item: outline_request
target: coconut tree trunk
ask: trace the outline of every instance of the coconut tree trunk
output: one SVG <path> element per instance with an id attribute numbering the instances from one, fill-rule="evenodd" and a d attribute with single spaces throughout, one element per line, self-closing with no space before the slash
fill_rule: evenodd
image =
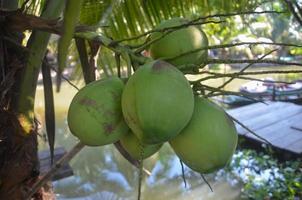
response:
<path id="1" fill-rule="evenodd" d="M 20 70 L 23 66 L 25 56 L 22 55 L 21 42 L 23 38 L 23 34 L 5 29 L 5 21 L 1 25 L 0 45 L 1 59 L 0 66 L 1 72 L 0 85 L 1 91 L 0 108 L 0 199 L 22 199 L 23 194 L 25 191 L 27 186 L 32 179 L 36 178 L 38 173 L 37 168 L 38 168 L 37 149 L 37 138 L 35 133 L 27 137 L 22 136 L 23 129 L 20 125 L 19 121 L 14 113 L 10 108 L 9 103 L 13 92 L 11 89 L 15 81 L 15 76 L 18 70 Z M 18 3 L 16 0 L 9 1 L 2 1 L 2 9 L 6 9 L 13 10 L 17 9 Z M 7 39 L 16 43 L 9 43 Z"/>
<path id="2" fill-rule="evenodd" d="M 36 31 L 33 32 L 26 48 L 22 46 L 23 33 L 9 28 L 12 24 L 8 19 L 7 15 L 3 15 L 4 20 L 0 21 L 0 117 L 0 199 L 11 200 L 15 200 L 24 199 L 25 195 L 39 176 L 39 164 L 37 152 L 38 143 L 37 142 L 37 123 L 34 117 L 34 100 L 37 81 L 38 76 L 43 58 L 45 54 L 50 34 Z M 52 1 L 47 3 L 42 15 L 45 18 L 57 18 L 61 12 L 65 1 Z M 3 0 L 1 6 L 1 10 L 15 10 L 18 5 L 18 0 Z M 41 191 L 34 196 L 34 199 L 46 199 L 44 194 Z M 48 195 L 47 199 L 51 199 Z"/>
<path id="3" fill-rule="evenodd" d="M 23 132 L 23 129 L 20 125 L 18 120 L 13 112 L 9 111 L 2 110 L 0 113 L 0 134 L 1 140 L 0 155 L 1 153 L 0 162 L 0 178 L 1 182 L 0 189 L 0 199 L 22 199 L 27 190 L 31 187 L 32 183 L 36 180 L 39 174 L 39 168 L 37 154 L 37 134 L 34 132 L 37 130 L 33 130 L 31 135 L 26 137 L 22 136 Z"/>

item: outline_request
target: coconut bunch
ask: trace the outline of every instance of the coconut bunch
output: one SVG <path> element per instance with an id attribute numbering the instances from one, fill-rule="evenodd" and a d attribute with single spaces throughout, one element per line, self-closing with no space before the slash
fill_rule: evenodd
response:
<path id="1" fill-rule="evenodd" d="M 194 96 L 192 88 L 181 70 L 183 66 L 199 66 L 207 57 L 207 50 L 197 50 L 208 46 L 206 36 L 202 30 L 195 26 L 184 26 L 167 34 L 161 31 L 152 33 L 150 38 L 155 41 L 150 47 L 150 53 L 154 60 L 139 67 L 128 80 L 125 85 L 118 77 L 107 78 L 93 82 L 82 88 L 73 99 L 68 112 L 68 124 L 71 131 L 83 143 L 90 146 L 99 146 L 114 143 L 118 141 L 133 159 L 142 160 L 156 153 L 164 143 L 168 142 L 180 159 L 191 169 L 201 173 L 210 173 L 225 166 L 231 158 L 237 145 L 237 133 L 233 122 L 227 115 L 224 110 L 209 100 L 200 96 Z M 158 30 L 185 24 L 186 20 L 178 18 L 165 21 L 155 29 Z"/>

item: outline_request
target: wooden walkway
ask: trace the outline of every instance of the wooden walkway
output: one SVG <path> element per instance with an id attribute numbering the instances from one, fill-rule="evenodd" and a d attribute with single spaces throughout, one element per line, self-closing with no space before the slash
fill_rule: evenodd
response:
<path id="1" fill-rule="evenodd" d="M 45 174 L 47 172 L 51 169 L 51 164 L 50 153 L 48 149 L 46 150 L 40 151 L 38 155 L 39 156 L 40 166 L 40 171 L 41 175 Z M 67 164 L 65 164 L 56 172 L 52 178 L 52 181 L 54 181 L 62 179 L 73 175 L 73 171 L 68 162 Z M 56 162 L 61 158 L 67 153 L 65 149 L 66 148 L 60 147 L 54 149 L 54 162 Z"/>
<path id="2" fill-rule="evenodd" d="M 280 102 L 267 102 L 267 104 L 261 103 L 257 103 L 233 109 L 227 110 L 228 114 L 238 120 L 257 134 L 263 138 L 269 141 L 273 146 L 275 148 L 297 156 L 302 156 L 302 106 L 290 103 Z M 246 130 L 236 123 L 237 130 L 239 134 L 247 139 L 257 143 L 264 143 L 264 141 L 251 134 Z"/>

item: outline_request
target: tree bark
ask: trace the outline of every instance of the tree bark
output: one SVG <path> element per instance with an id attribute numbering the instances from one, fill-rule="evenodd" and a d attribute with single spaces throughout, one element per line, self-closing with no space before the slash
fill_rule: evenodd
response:
<path id="1" fill-rule="evenodd" d="M 0 200 L 22 200 L 39 177 L 38 143 L 37 138 L 38 133 L 36 120 L 30 121 L 29 126 L 25 127 L 23 121 L 25 121 L 28 113 L 33 113 L 34 100 L 36 81 L 39 71 L 40 64 L 33 59 L 29 59 L 30 55 L 41 63 L 44 53 L 42 51 L 47 47 L 49 36 L 34 38 L 40 41 L 40 46 L 32 49 L 22 46 L 23 35 L 22 31 L 11 30 L 7 24 L 9 17 L 3 14 L 0 24 Z M 65 1 L 51 1 L 49 8 L 44 11 L 45 15 L 49 14 L 51 18 L 56 18 L 61 12 Z M 51 187 L 45 187 L 33 196 L 33 199 L 55 199 L 51 191 Z M 11 0 L 4 1 L 1 6 L 6 5 L 10 6 L 1 8 L 12 10 L 18 8 L 12 4 L 19 1 Z M 29 75 L 29 80 L 24 81 L 24 74 L 29 74 L 27 68 L 30 67 L 37 67 L 35 75 Z M 30 106 L 22 105 L 30 99 Z M 38 55 L 35 54 L 36 51 L 42 52 Z M 28 64 L 30 60 L 35 66 Z M 13 102 L 19 102 L 16 107 Z M 28 91 L 28 95 L 23 93 Z"/>
<path id="2" fill-rule="evenodd" d="M 12 87 L 15 82 L 15 77 L 18 71 L 23 68 L 24 60 L 26 56 L 21 45 L 21 42 L 23 38 L 23 33 L 11 31 L 5 28 L 5 20 L 1 22 L 0 35 L 0 51 L 1 55 L 0 70 L 1 73 L 0 78 L 0 199 L 22 199 L 25 190 L 30 186 L 32 181 L 37 178 L 38 174 L 37 138 L 37 134 L 34 133 L 27 137 L 22 136 L 23 129 L 20 125 L 19 121 L 15 114 L 10 109 L 10 102 L 13 92 Z M 17 1 L 11 0 L 13 1 L 4 1 L 3 5 L 5 9 L 17 9 Z M 36 132 L 36 129 L 32 130 L 32 132 Z"/>
<path id="3" fill-rule="evenodd" d="M 0 199 L 12 200 L 19 199 L 23 199 L 27 189 L 29 187 L 34 183 L 37 178 L 39 174 L 39 165 L 37 153 L 37 137 L 36 130 L 33 130 L 33 133 L 29 136 L 25 137 L 21 135 L 23 130 L 15 114 L 9 111 L 2 110 L 0 113 L 0 170 Z"/>

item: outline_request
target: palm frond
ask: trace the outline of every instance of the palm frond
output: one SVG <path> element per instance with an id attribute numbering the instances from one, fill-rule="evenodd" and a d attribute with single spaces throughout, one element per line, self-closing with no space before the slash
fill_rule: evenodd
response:
<path id="1" fill-rule="evenodd" d="M 84 1 L 81 8 L 80 15 L 80 22 L 81 24 L 92 25 L 96 25 L 101 21 L 102 17 L 106 12 L 108 8 L 112 5 L 113 1 L 111 0 L 84 0 Z"/>
<path id="2" fill-rule="evenodd" d="M 80 17 L 80 23 L 83 24 L 96 26 L 101 25 L 107 25 L 108 27 L 100 29 L 102 32 L 116 40 L 121 40 L 127 38 L 136 36 L 152 29 L 163 20 L 175 17 L 185 17 L 191 19 L 203 16 L 220 13 L 239 12 L 248 11 L 254 11 L 256 7 L 263 3 L 264 0 L 189 0 L 185 1 L 179 0 L 106 0 L 84 0 L 81 8 Z M 108 75 L 112 73 L 116 73 L 114 69 L 115 56 L 108 50 L 102 49 L 100 52 L 101 56 L 98 57 L 99 70 Z M 226 19 L 226 25 L 218 24 L 209 24 L 204 27 L 205 31 L 210 35 L 214 35 L 219 32 L 223 35 L 230 35 L 234 29 L 237 29 L 236 24 L 231 20 Z M 139 39 L 125 42 L 126 43 L 135 45 L 138 44 L 142 44 L 146 38 Z M 122 58 L 122 64 L 125 62 Z"/>
<path id="3" fill-rule="evenodd" d="M 191 0 L 187 1 L 175 0 L 122 0 L 114 5 L 112 14 L 108 20 L 110 27 L 107 31 L 108 34 L 115 39 L 122 39 L 131 36 L 138 35 L 151 29 L 163 20 L 175 17 L 181 17 L 192 18 L 209 15 L 209 14 L 233 12 L 240 11 L 240 12 L 255 9 L 260 4 L 261 0 L 251 0 L 253 1 L 242 0 L 238 1 L 234 0 L 212 0 L 210 1 L 206 0 L 202 1 L 198 0 Z"/>
<path id="4" fill-rule="evenodd" d="M 75 27 L 78 21 L 79 15 L 78 9 L 79 11 L 80 9 L 83 1 L 81 0 L 76 1 L 68 0 L 67 0 L 65 6 L 65 7 L 62 32 L 63 32 L 59 40 L 58 47 L 58 82 L 57 87 L 59 91 L 60 85 L 61 74 L 66 67 L 66 63 L 68 52 L 69 47 L 74 34 Z"/>
<path id="5" fill-rule="evenodd" d="M 51 74 L 51 69 L 48 62 L 46 58 L 45 58 L 42 64 L 41 71 L 42 71 L 43 81 L 44 92 L 45 108 L 45 119 L 46 129 L 48 141 L 49 149 L 50 149 L 51 165 L 53 162 L 54 156 L 55 136 L 55 113 L 54 100 L 52 83 Z"/>
<path id="6" fill-rule="evenodd" d="M 26 13 L 35 15 L 39 16 L 42 12 L 44 8 L 47 1 L 45 0 L 31 0 L 27 1 L 25 0 L 19 0 L 19 7 L 23 7 L 24 8 Z"/>
<path id="7" fill-rule="evenodd" d="M 210 14 L 231 12 L 253 10 L 264 1 L 262 0 L 205 0 L 190 0 L 186 1 L 178 0 L 164 0 L 166 1 L 158 0 L 85 0 L 82 7 L 80 21 L 85 24 L 95 25 L 101 22 L 108 24 L 110 27 L 106 32 L 115 39 L 119 39 L 140 34 L 156 26 L 160 21 L 174 17 L 182 17 L 193 18 L 199 16 L 205 16 Z"/>

